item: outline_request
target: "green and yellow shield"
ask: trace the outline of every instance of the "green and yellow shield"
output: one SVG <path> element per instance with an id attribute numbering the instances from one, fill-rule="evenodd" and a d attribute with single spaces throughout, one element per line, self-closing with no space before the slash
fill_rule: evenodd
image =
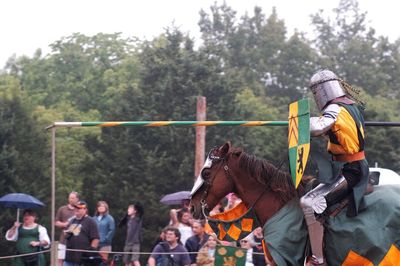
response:
<path id="1" fill-rule="evenodd" d="M 305 169 L 309 154 L 310 148 L 310 117 L 309 104 L 308 99 L 304 99 L 294 102 L 289 105 L 289 118 L 288 137 L 289 155 L 290 169 L 293 182 L 297 188 L 302 178 Z"/>

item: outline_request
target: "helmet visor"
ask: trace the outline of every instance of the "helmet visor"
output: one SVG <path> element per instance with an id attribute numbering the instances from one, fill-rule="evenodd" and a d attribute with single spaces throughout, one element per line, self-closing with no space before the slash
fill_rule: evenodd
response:
<path id="1" fill-rule="evenodd" d="M 323 110 L 324 107 L 332 100 L 345 95 L 345 93 L 340 84 L 337 80 L 332 80 L 330 81 L 324 82 L 311 87 L 315 100 L 316 103 L 319 109 L 319 110 Z"/>

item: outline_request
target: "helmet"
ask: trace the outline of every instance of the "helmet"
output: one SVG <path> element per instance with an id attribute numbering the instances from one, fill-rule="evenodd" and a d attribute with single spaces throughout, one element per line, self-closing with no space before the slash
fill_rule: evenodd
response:
<path id="1" fill-rule="evenodd" d="M 325 106 L 332 100 L 340 97 L 346 95 L 346 94 L 340 83 L 340 79 L 333 72 L 329 70 L 321 70 L 316 73 L 311 77 L 310 84 L 310 89 L 312 90 L 316 104 L 321 112 Z"/>

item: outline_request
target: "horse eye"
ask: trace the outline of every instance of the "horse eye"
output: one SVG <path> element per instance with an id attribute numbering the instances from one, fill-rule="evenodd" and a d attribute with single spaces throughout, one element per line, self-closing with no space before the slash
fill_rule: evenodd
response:
<path id="1" fill-rule="evenodd" d="M 210 178 L 210 169 L 206 168 L 207 169 L 203 169 L 201 173 L 201 175 L 203 179 L 207 179 Z"/>

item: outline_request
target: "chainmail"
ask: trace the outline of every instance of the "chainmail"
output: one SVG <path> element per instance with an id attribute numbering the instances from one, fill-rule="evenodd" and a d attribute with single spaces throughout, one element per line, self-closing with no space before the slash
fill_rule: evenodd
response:
<path id="1" fill-rule="evenodd" d="M 364 110 L 366 106 L 366 102 L 360 97 L 361 90 L 356 88 L 352 86 L 348 83 L 341 79 L 338 79 L 338 80 L 342 87 L 345 91 L 346 95 L 353 100 L 359 105 L 362 110 Z"/>
<path id="2" fill-rule="evenodd" d="M 364 110 L 366 106 L 366 102 L 360 97 L 361 90 L 354 87 L 342 79 L 336 77 L 332 78 L 333 77 L 327 77 L 325 80 L 324 78 L 317 82 L 310 85 L 311 90 L 312 89 L 321 84 L 326 82 L 333 81 L 337 80 L 345 91 L 346 95 L 347 96 L 358 104 L 362 110 Z"/>

